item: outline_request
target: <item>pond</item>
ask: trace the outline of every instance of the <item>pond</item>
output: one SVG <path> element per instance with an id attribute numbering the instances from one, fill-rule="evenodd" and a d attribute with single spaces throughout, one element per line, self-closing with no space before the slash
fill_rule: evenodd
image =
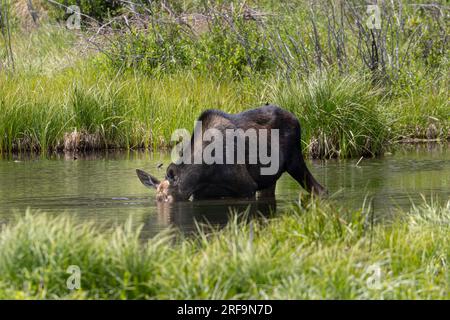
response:
<path id="1" fill-rule="evenodd" d="M 77 219 L 92 220 L 106 226 L 125 222 L 131 216 L 134 223 L 144 224 L 143 236 L 150 236 L 169 226 L 178 228 L 184 232 L 196 231 L 196 221 L 209 223 L 213 225 L 224 225 L 227 221 L 231 207 L 242 212 L 250 205 L 251 211 L 267 214 L 276 206 L 275 214 L 293 205 L 299 198 L 300 186 L 287 174 L 283 175 L 277 184 L 276 195 L 276 203 L 264 201 L 224 200 L 191 202 L 157 205 L 154 200 L 155 191 L 143 187 L 136 176 L 135 169 L 140 168 L 162 178 L 171 158 L 164 153 L 136 152 L 108 152 L 99 154 L 38 156 L 22 155 L 4 156 L 0 161 L 0 223 L 9 221 L 14 214 L 22 213 L 28 208 L 35 209 L 54 214 L 68 213 L 76 215 Z M 380 158 L 364 159 L 357 165 L 358 159 L 317 161 L 306 161 L 313 174 L 330 192 L 332 196 L 339 205 L 355 208 L 361 207 L 365 198 L 369 199 L 375 215 L 380 216 L 393 214 L 399 208 L 407 208 L 413 203 L 422 201 L 421 195 L 428 197 L 432 196 L 445 202 L 450 196 L 450 153 L 447 145 L 435 144 L 433 145 L 410 145 L 397 148 Z"/>

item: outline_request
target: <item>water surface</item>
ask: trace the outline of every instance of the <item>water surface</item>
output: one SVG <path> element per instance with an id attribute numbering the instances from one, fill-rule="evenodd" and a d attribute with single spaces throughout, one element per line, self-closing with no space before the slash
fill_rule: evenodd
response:
<path id="1" fill-rule="evenodd" d="M 140 183 L 135 174 L 135 168 L 141 168 L 162 178 L 171 159 L 166 155 L 144 152 L 111 152 L 91 155 L 66 155 L 40 156 L 20 155 L 4 157 L 0 161 L 0 222 L 8 221 L 15 213 L 21 214 L 28 208 L 56 214 L 65 212 L 76 215 L 80 219 L 92 220 L 107 225 L 122 223 L 131 215 L 134 222 L 144 224 L 144 234 L 149 236 L 169 226 L 175 227 L 185 231 L 196 230 L 195 221 L 207 221 L 212 224 L 224 225 L 229 217 L 230 207 L 242 212 L 251 204 L 251 211 L 267 214 L 276 206 L 276 212 L 280 212 L 293 204 L 298 200 L 301 187 L 287 173 L 278 181 L 276 193 L 276 204 L 266 201 L 220 200 L 157 205 L 154 201 L 154 191 L 146 188 Z M 307 162 L 316 179 L 327 187 L 339 205 L 355 208 L 360 208 L 366 196 L 370 200 L 375 214 L 380 216 L 393 214 L 398 208 L 408 208 L 412 202 L 421 202 L 421 195 L 438 197 L 442 202 L 450 198 L 450 153 L 445 145 L 404 146 L 381 158 L 364 159 L 356 166 L 358 159 Z"/>

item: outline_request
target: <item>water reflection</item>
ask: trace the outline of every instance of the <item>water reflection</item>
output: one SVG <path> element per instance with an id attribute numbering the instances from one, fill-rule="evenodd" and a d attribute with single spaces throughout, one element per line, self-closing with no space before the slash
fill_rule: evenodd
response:
<path id="1" fill-rule="evenodd" d="M 135 224 L 144 224 L 145 234 L 150 235 L 170 226 L 189 232 L 196 229 L 195 221 L 208 222 L 213 225 L 223 226 L 227 222 L 230 212 L 230 207 L 236 211 L 243 211 L 249 206 L 252 213 L 260 212 L 264 215 L 285 210 L 298 200 L 301 187 L 288 175 L 283 175 L 277 184 L 276 195 L 276 202 L 232 200 L 191 202 L 157 205 L 154 200 L 155 191 L 144 188 L 135 175 L 135 168 L 141 168 L 162 179 L 170 159 L 167 154 L 143 152 L 105 152 L 98 154 L 73 154 L 41 156 L 26 154 L 5 156 L 0 161 L 0 222 L 10 219 L 15 211 L 22 213 L 28 208 L 37 209 L 54 214 L 68 213 L 74 214 L 81 220 L 94 220 L 103 225 L 109 225 L 123 223 L 131 216 Z M 420 194 L 437 196 L 444 201 L 450 197 L 450 153 L 447 145 L 438 144 L 430 145 L 405 145 L 380 158 L 364 159 L 357 165 L 358 159 L 307 162 L 314 176 L 327 187 L 339 205 L 359 209 L 367 196 L 374 208 L 374 214 L 381 216 L 392 214 L 398 207 L 407 208 L 411 205 L 411 201 L 418 202 L 422 201 Z"/>
<path id="2" fill-rule="evenodd" d="M 152 235 L 155 231 L 155 225 L 157 225 L 162 229 L 169 227 L 175 228 L 185 234 L 196 232 L 199 227 L 208 227 L 219 228 L 224 227 L 232 216 L 238 214 L 240 219 L 249 219 L 268 218 L 275 214 L 276 210 L 276 203 L 275 199 L 257 199 L 253 200 L 233 200 L 231 203 L 230 200 L 212 200 L 192 202 L 193 201 L 169 203 L 156 203 L 156 215 L 148 215 L 144 223 L 143 232 L 144 236 Z"/>

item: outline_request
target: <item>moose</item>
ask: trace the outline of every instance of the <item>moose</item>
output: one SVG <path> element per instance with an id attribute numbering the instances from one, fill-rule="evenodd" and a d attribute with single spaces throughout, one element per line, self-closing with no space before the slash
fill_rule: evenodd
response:
<path id="1" fill-rule="evenodd" d="M 288 172 L 301 186 L 309 192 L 318 195 L 324 195 L 328 192 L 319 184 L 308 169 L 303 159 L 300 142 L 301 138 L 300 124 L 295 115 L 275 105 L 264 105 L 264 106 L 235 114 L 229 114 L 218 110 L 210 109 L 203 112 L 198 119 L 194 128 L 194 133 L 182 144 L 177 153 L 178 158 L 167 167 L 165 179 L 161 181 L 150 174 L 138 169 L 136 171 L 141 182 L 146 186 L 157 190 L 156 197 L 157 202 L 166 202 L 194 200 L 228 198 L 257 198 L 275 197 L 276 182 L 284 172 Z"/>

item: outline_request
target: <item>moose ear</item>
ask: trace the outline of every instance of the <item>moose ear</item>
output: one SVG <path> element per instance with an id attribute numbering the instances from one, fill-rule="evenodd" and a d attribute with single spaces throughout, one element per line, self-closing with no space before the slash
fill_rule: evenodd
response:
<path id="1" fill-rule="evenodd" d="M 157 187 L 160 183 L 160 181 L 156 178 L 149 174 L 141 170 L 137 169 L 136 170 L 137 176 L 144 185 L 149 188 L 157 188 Z"/>

